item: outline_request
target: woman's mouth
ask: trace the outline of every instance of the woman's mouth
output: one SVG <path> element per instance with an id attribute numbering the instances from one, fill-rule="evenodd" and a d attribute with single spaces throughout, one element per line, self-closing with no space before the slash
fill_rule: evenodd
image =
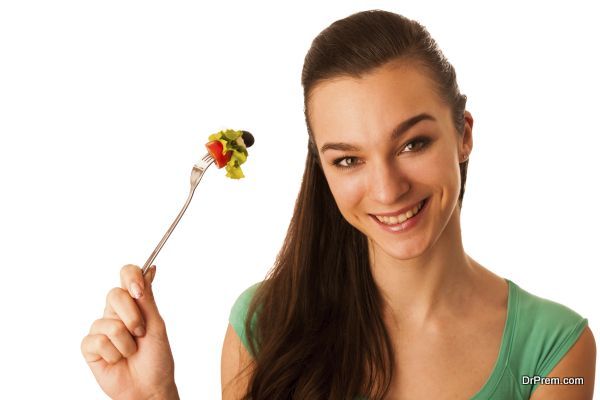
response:
<path id="1" fill-rule="evenodd" d="M 390 216 L 382 216 L 369 214 L 379 225 L 389 231 L 395 232 L 404 231 L 415 225 L 418 221 L 423 209 L 425 208 L 428 203 L 429 198 L 423 200 L 411 209 L 405 212 Z"/>

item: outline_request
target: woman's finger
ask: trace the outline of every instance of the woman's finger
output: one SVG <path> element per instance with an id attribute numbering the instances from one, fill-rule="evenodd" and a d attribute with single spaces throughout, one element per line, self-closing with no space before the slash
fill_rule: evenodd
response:
<path id="1" fill-rule="evenodd" d="M 120 275 L 121 288 L 127 290 L 133 298 L 139 299 L 143 294 L 145 287 L 145 281 L 140 267 L 132 264 L 127 264 L 121 268 Z"/>
<path id="2" fill-rule="evenodd" d="M 109 291 L 107 297 L 104 318 L 117 319 L 122 321 L 132 335 L 139 336 L 143 336 L 145 333 L 145 322 L 140 309 L 134 299 L 130 296 L 128 292 L 121 288 L 115 287 Z"/>
<path id="3" fill-rule="evenodd" d="M 137 344 L 127 328 L 121 320 L 103 318 L 95 321 L 92 325 L 89 334 L 92 335 L 97 335 L 99 334 L 107 336 L 112 344 L 120 353 L 124 357 L 128 357 L 134 354 L 137 350 Z"/>
<path id="4" fill-rule="evenodd" d="M 118 350 L 112 343 L 107 336 L 100 334 L 88 335 L 83 338 L 81 345 L 81 350 L 85 359 L 88 363 L 97 362 L 102 360 L 110 364 L 113 364 L 119 361 L 122 357 L 121 353 Z"/>

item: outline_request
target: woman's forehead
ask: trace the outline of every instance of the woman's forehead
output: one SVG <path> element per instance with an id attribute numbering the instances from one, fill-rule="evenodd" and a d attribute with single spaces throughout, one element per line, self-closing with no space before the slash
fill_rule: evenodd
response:
<path id="1" fill-rule="evenodd" d="M 387 64 L 360 77 L 338 76 L 317 83 L 311 91 L 309 105 L 313 113 L 324 106 L 338 106 L 342 108 L 351 106 L 357 103 L 363 106 L 374 102 L 379 103 L 404 103 L 408 104 L 434 102 L 440 100 L 435 88 L 435 84 L 423 70 L 408 66 L 393 66 L 393 64 Z"/>
<path id="2" fill-rule="evenodd" d="M 395 67 L 381 68 L 360 78 L 338 77 L 322 82 L 315 86 L 308 104 L 311 126 L 315 136 L 328 136 L 332 133 L 341 134 L 358 130 L 363 131 L 386 131 L 401 122 L 421 113 L 429 113 L 439 120 L 449 115 L 449 111 L 435 90 L 434 84 L 425 73 L 415 68 L 401 66 Z"/>

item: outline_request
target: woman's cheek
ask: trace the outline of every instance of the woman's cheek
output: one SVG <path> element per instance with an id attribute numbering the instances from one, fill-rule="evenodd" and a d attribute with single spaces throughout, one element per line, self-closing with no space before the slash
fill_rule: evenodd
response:
<path id="1" fill-rule="evenodd" d="M 345 210 L 353 207 L 359 205 L 364 194 L 364 186 L 359 174 L 354 174 L 354 176 L 333 176 L 330 180 L 330 189 L 339 208 Z"/>

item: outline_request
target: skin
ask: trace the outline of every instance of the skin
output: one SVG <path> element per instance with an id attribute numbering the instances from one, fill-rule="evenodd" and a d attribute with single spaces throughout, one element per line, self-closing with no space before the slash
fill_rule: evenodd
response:
<path id="1" fill-rule="evenodd" d="M 170 400 L 179 398 L 174 379 L 174 364 L 164 322 L 159 313 L 154 297 L 151 284 L 156 272 L 155 266 L 143 277 L 140 266 L 126 265 L 120 270 L 121 287 L 115 287 L 108 292 L 103 318 L 94 321 L 89 332 L 81 341 L 81 351 L 87 363 L 103 391 L 112 399 L 123 400 L 143 399 Z M 135 282 L 140 286 L 143 295 L 137 299 L 130 285 Z M 145 331 L 137 335 L 136 328 L 143 327 Z"/>
<path id="2" fill-rule="evenodd" d="M 472 151 L 473 116 L 466 110 L 464 132 L 456 132 L 449 108 L 436 93 L 432 81 L 419 68 L 397 59 L 360 78 L 338 77 L 316 84 L 308 104 L 309 116 L 323 171 L 340 212 L 349 223 L 367 236 L 373 277 L 386 302 L 382 313 L 394 345 L 398 373 L 394 376 L 390 398 L 470 398 L 484 385 L 494 366 L 500 347 L 507 309 L 508 285 L 504 279 L 494 274 L 467 255 L 462 245 L 458 200 L 460 187 L 459 162 Z M 565 376 L 587 376 L 584 386 L 546 386 L 535 391 L 535 400 L 557 398 L 592 399 L 596 344 L 588 327 L 578 341 L 555 369 Z M 399 210 L 416 204 L 426 197 L 429 203 L 416 227 L 404 232 L 392 233 L 383 230 L 370 216 Z M 429 113 L 436 121 L 423 120 L 415 124 L 399 138 L 391 140 L 391 132 L 400 123 L 420 113 Z M 355 145 L 356 150 L 322 149 L 326 143 L 343 143 Z M 337 162 L 353 168 L 341 169 L 333 165 Z M 418 142 L 419 136 L 429 139 L 428 143 Z M 426 377 L 437 377 L 433 382 Z"/>

